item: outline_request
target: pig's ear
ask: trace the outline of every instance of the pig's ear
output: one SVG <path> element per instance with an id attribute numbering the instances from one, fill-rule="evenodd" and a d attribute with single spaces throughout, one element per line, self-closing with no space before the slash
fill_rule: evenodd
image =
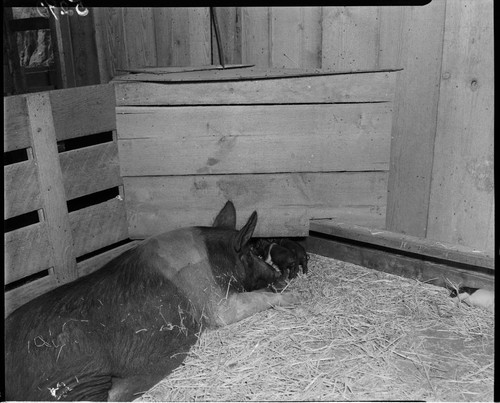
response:
<path id="1" fill-rule="evenodd" d="M 252 236 L 256 226 L 257 222 L 257 213 L 255 210 L 251 215 L 244 227 L 239 231 L 234 240 L 234 246 L 236 251 L 238 252 L 248 243 Z"/>
<path id="2" fill-rule="evenodd" d="M 228 201 L 221 210 L 218 214 L 213 224 L 213 227 L 231 229 L 236 229 L 236 213 L 234 205 L 231 201 Z"/>

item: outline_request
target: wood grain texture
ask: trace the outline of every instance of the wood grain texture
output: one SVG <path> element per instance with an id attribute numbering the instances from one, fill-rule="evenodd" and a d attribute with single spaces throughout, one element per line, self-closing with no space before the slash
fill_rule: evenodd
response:
<path id="1" fill-rule="evenodd" d="M 16 288 L 5 293 L 5 318 L 7 316 L 22 305 L 39 296 L 57 287 L 57 284 L 53 275 L 50 272 L 49 275 L 29 283 L 18 288 Z"/>
<path id="2" fill-rule="evenodd" d="M 4 167 L 4 219 L 6 219 L 36 210 L 42 207 L 42 204 L 38 179 L 37 167 L 34 160 L 30 160 L 10 165 Z"/>
<path id="3" fill-rule="evenodd" d="M 321 51 L 321 40 L 322 36 L 321 17 L 321 7 L 272 7 L 270 11 L 271 20 L 271 66 L 281 68 L 322 68 Z"/>
<path id="4" fill-rule="evenodd" d="M 96 43 L 101 83 L 106 84 L 117 74 L 117 70 L 129 67 L 127 61 L 127 47 L 125 41 L 123 18 L 123 9 L 114 7 L 93 7 L 94 14 L 95 32 Z"/>
<path id="5" fill-rule="evenodd" d="M 47 231 L 47 222 L 42 222 L 12 231 L 5 234 L 5 268 L 4 275 L 5 285 L 30 275 L 47 269 L 52 266 L 53 251 L 49 239 Z"/>
<path id="6" fill-rule="evenodd" d="M 270 30 L 270 15 L 268 7 L 242 7 L 242 63 L 246 63 L 253 64 L 258 67 L 271 67 Z"/>
<path id="7" fill-rule="evenodd" d="M 154 16 L 154 25 L 156 41 L 157 62 L 156 66 L 188 66 L 207 65 L 211 64 L 210 25 L 209 8 L 188 8 L 176 7 L 174 8 L 163 8 L 155 9 Z"/>
<path id="8" fill-rule="evenodd" d="M 69 151 L 60 154 L 60 161 L 66 195 L 68 200 L 121 185 L 122 181 L 120 173 L 117 142 L 111 142 Z"/>
<path id="9" fill-rule="evenodd" d="M 342 238 L 390 248 L 401 251 L 414 253 L 422 256 L 431 257 L 448 261 L 458 263 L 487 268 L 493 270 L 494 268 L 494 261 L 493 256 L 485 253 L 476 253 L 473 249 L 463 246 L 443 243 L 384 230 L 378 229 L 373 229 L 336 219 L 337 220 L 312 220 L 310 224 L 310 230 L 316 232 Z"/>
<path id="10" fill-rule="evenodd" d="M 379 32 L 379 19 L 380 7 L 323 7 L 322 44 L 322 68 L 331 68 L 338 71 L 374 69 L 378 68 L 379 46 L 380 37 Z"/>
<path id="11" fill-rule="evenodd" d="M 295 210 L 301 219 L 304 210 L 307 218 L 329 218 L 338 208 L 355 208 L 371 209 L 373 213 L 385 211 L 387 174 L 382 172 L 372 173 L 343 173 L 236 175 L 136 177 L 124 177 L 124 184 L 130 235 L 134 237 L 149 235 L 166 230 L 172 222 L 179 226 L 190 225 L 197 225 L 196 219 L 203 219 L 198 224 L 208 225 L 204 215 L 207 210 L 216 214 L 217 206 L 222 205 L 228 200 L 233 200 L 238 211 L 268 211 L 271 217 L 267 217 L 276 227 L 269 224 L 267 231 L 274 231 L 276 236 L 284 231 L 283 224 L 279 225 L 279 218 L 272 218 L 273 212 Z M 290 230 L 280 235 L 294 236 Z M 298 221 L 294 230 L 300 229 Z"/>
<path id="12" fill-rule="evenodd" d="M 493 1 L 476 2 L 461 0 L 446 2 L 446 25 L 443 50 L 442 77 L 440 88 L 437 129 L 434 156 L 427 234 L 428 238 L 471 247 L 482 250 L 493 245 L 489 229 L 492 221 L 492 206 L 494 202 L 493 157 L 494 125 L 493 105 L 494 101 L 493 14 Z"/>
<path id="13" fill-rule="evenodd" d="M 128 108 L 126 113 L 117 115 L 121 169 L 122 176 L 245 173 L 387 170 L 389 159 L 391 116 L 391 106 L 387 103 L 373 104 L 257 106 L 161 108 Z"/>
<path id="14" fill-rule="evenodd" d="M 224 56 L 224 64 L 237 64 L 242 63 L 242 26 L 241 7 L 215 7 L 218 22 L 221 36 L 221 40 Z M 214 30 L 212 29 L 211 41 L 212 45 L 211 49 L 212 57 L 212 64 L 219 64 L 220 58 Z"/>
<path id="15" fill-rule="evenodd" d="M 54 125 L 55 130 L 58 141 L 64 140 L 76 137 L 110 131 L 116 129 L 115 105 L 115 95 L 112 85 L 95 85 L 97 86 L 79 87 L 62 91 L 54 91 L 48 92 L 52 106 Z"/>
<path id="16" fill-rule="evenodd" d="M 126 213 L 123 201 L 116 198 L 111 200 L 79 210 L 70 213 L 69 218 L 74 246 L 74 252 L 77 257 L 99 249 L 128 238 Z"/>
<path id="17" fill-rule="evenodd" d="M 494 276 L 486 273 L 454 267 L 450 265 L 434 263 L 424 259 L 419 259 L 397 254 L 390 250 L 378 250 L 358 245 L 353 245 L 331 239 L 320 238 L 313 236 L 309 236 L 306 243 L 308 252 L 314 253 L 352 263 L 376 270 L 414 279 L 443 287 L 449 285 L 448 281 L 458 284 L 478 288 L 494 289 Z"/>
<path id="18" fill-rule="evenodd" d="M 385 39 L 394 38 L 391 42 L 384 42 L 385 63 L 388 63 L 389 51 L 395 59 L 393 63 L 405 68 L 400 73 L 396 84 L 391 149 L 391 164 L 388 191 L 387 229 L 415 236 L 425 237 L 427 228 L 427 218 L 429 206 L 429 196 L 432 171 L 434 142 L 436 133 L 437 111 L 439 96 L 439 83 L 441 70 L 442 40 L 444 31 L 445 1 L 439 0 L 423 7 L 404 7 L 402 11 L 387 7 L 382 10 L 384 21 L 401 21 L 394 28 L 401 28 L 398 33 L 392 31 L 384 35 Z"/>
<path id="19" fill-rule="evenodd" d="M 30 147 L 29 125 L 26 102 L 26 97 L 22 95 L 18 95 L 16 96 L 12 96 L 4 97 L 4 144 L 4 152 L 13 151 L 19 149 Z"/>
<path id="20" fill-rule="evenodd" d="M 123 29 L 127 50 L 127 67 L 132 68 L 157 65 L 156 46 L 154 27 L 154 9 L 149 7 L 127 7 L 122 9 L 123 15 L 124 29 Z"/>
<path id="21" fill-rule="evenodd" d="M 394 95 L 394 90 L 397 76 L 397 72 L 381 72 L 357 74 L 314 75 L 302 77 L 294 77 L 247 81 L 235 81 L 236 73 L 224 73 L 228 77 L 233 77 L 233 81 L 217 82 L 203 82 L 166 85 L 162 83 L 144 82 L 124 83 L 119 81 L 115 85 L 117 106 L 166 105 L 266 104 L 277 103 L 326 103 L 349 102 L 392 102 Z M 164 78 L 173 76 L 173 74 L 155 75 Z M 244 73 L 249 77 L 257 73 L 257 69 L 250 73 Z M 279 76 L 278 70 L 274 70 L 274 75 Z M 211 78 L 216 77 L 212 71 Z M 273 74 L 268 71 L 263 74 Z M 210 74 L 204 77 L 209 78 Z"/>
<path id="22" fill-rule="evenodd" d="M 31 127 L 30 133 L 33 146 L 33 151 L 38 167 L 38 171 L 44 216 L 48 224 L 48 236 L 53 249 L 54 274 L 56 283 L 61 284 L 73 280 L 77 277 L 76 268 L 76 258 L 74 254 L 73 243 L 69 222 L 65 195 L 56 142 L 56 135 L 49 94 L 44 92 L 27 96 L 28 115 Z"/>
<path id="23" fill-rule="evenodd" d="M 71 37 L 71 42 L 75 79 L 76 86 L 84 86 L 100 84 L 100 80 L 98 56 L 95 38 L 95 26 L 93 9 L 89 9 L 89 14 L 84 18 L 75 13 L 68 19 L 70 27 Z"/>

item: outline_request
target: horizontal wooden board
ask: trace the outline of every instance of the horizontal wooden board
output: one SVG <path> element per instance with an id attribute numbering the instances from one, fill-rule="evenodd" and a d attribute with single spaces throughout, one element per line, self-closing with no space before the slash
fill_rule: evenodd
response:
<path id="1" fill-rule="evenodd" d="M 39 183 L 35 161 L 33 159 L 10 165 L 4 167 L 4 219 L 6 219 L 36 210 L 42 207 Z"/>
<path id="2" fill-rule="evenodd" d="M 279 224 L 276 218 L 272 217 L 275 212 L 289 209 L 296 210 L 300 216 L 305 209 L 307 213 L 307 219 L 314 217 L 318 218 L 331 217 L 332 212 L 341 207 L 357 207 L 370 208 L 375 211 L 384 211 L 386 202 L 387 172 L 364 172 L 359 173 L 273 174 L 251 175 L 228 175 L 153 177 L 124 177 L 124 184 L 130 235 L 136 239 L 172 229 L 174 222 L 177 227 L 191 225 L 207 225 L 227 200 L 232 200 L 242 221 L 249 216 L 242 212 L 260 211 L 269 211 L 271 217 L 265 218 L 272 222 L 265 231 L 274 231 L 273 236 L 285 236 L 278 227 L 271 227 Z M 285 231 L 287 236 L 301 236 L 290 231 Z"/>
<path id="3" fill-rule="evenodd" d="M 48 238 L 46 221 L 18 229 L 5 234 L 5 269 L 4 273 L 5 285 L 53 266 L 53 251 Z"/>
<path id="4" fill-rule="evenodd" d="M 83 255 L 128 238 L 127 225 L 127 219 L 123 200 L 115 198 L 108 201 L 86 208 L 69 213 L 69 217 L 74 243 L 75 255 L 78 257 Z"/>
<path id="5" fill-rule="evenodd" d="M 214 174 L 290 172 L 345 171 L 388 171 L 389 163 L 391 119 L 391 106 L 385 103 L 375 104 L 308 105 L 205 107 L 143 108 L 120 108 L 117 118 L 121 167 L 121 176 Z"/>
<path id="6" fill-rule="evenodd" d="M 130 241 L 130 242 L 98 255 L 82 261 L 77 264 L 78 273 L 79 277 L 87 275 L 97 270 L 116 257 L 140 243 L 140 241 Z"/>
<path id="7" fill-rule="evenodd" d="M 110 142 L 61 153 L 60 158 L 61 167 L 67 200 L 71 199 L 121 185 L 122 181 L 120 174 L 120 170 L 118 156 L 118 148 L 116 142 Z"/>
<path id="8" fill-rule="evenodd" d="M 309 236 L 305 245 L 308 252 L 334 258 L 384 272 L 410 278 L 444 287 L 448 285 L 450 280 L 453 284 L 477 288 L 494 289 L 494 279 L 493 272 L 489 274 L 432 262 L 424 259 L 418 259 L 401 255 L 387 251 L 379 250 L 329 239 L 320 238 L 313 236 Z"/>
<path id="9" fill-rule="evenodd" d="M 57 140 L 59 141 L 81 136 L 115 130 L 116 126 L 115 111 L 115 97 L 113 85 L 100 85 L 79 87 L 49 92 Z"/>
<path id="10" fill-rule="evenodd" d="M 393 100 L 395 84 L 397 73 L 392 72 L 332 75 L 246 81 L 204 82 L 175 84 L 147 82 L 115 83 L 117 106 L 176 105 L 216 105 L 239 104 L 275 104 L 364 102 L 389 102 Z"/>
<path id="11" fill-rule="evenodd" d="M 338 71 L 323 69 L 277 68 L 271 68 L 265 69 L 257 67 L 245 67 L 245 68 L 205 70 L 199 70 L 167 74 L 159 76 L 149 73 L 143 73 L 123 75 L 116 78 L 117 81 L 140 81 L 193 82 L 220 81 L 271 79 L 271 78 L 278 79 L 308 76 L 339 76 L 362 74 L 392 73 L 399 70 L 363 71 Z"/>
<path id="12" fill-rule="evenodd" d="M 29 135 L 30 129 L 27 110 L 26 97 L 22 95 L 12 96 L 4 97 L 4 152 L 6 152 L 29 147 L 31 143 Z"/>
<path id="13" fill-rule="evenodd" d="M 449 244 L 379 229 L 368 228 L 347 222 L 343 222 L 336 220 L 313 220 L 310 224 L 310 230 L 317 232 L 351 240 L 357 241 L 390 248 L 407 252 L 415 253 L 423 256 L 436 258 L 459 263 L 489 268 L 494 269 L 494 259 L 485 252 L 462 246 Z"/>
<path id="14" fill-rule="evenodd" d="M 126 69 L 117 69 L 117 71 L 133 73 L 140 73 L 163 74 L 167 74 L 187 72 L 210 70 L 234 69 L 246 67 L 253 67 L 253 65 L 247 64 L 227 64 L 223 66 L 221 65 L 193 66 L 175 67 L 170 66 L 164 67 L 149 67 Z M 119 81 L 118 76 L 114 81 Z"/>
<path id="15" fill-rule="evenodd" d="M 57 286 L 54 276 L 50 273 L 49 275 L 24 285 L 18 288 L 9 291 L 5 293 L 5 317 L 24 304 L 41 295 L 53 289 Z"/>

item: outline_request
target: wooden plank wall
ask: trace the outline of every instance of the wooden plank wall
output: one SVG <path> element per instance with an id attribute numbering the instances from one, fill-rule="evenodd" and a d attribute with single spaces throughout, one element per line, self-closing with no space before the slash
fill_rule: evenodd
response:
<path id="1" fill-rule="evenodd" d="M 220 77 L 212 72 L 212 82 L 207 71 L 157 75 L 154 80 L 169 80 L 163 83 L 134 81 L 149 76 L 138 74 L 116 84 L 118 132 L 121 170 L 124 179 L 130 237 L 141 238 L 187 225 L 211 225 L 216 213 L 227 200 L 233 201 L 239 214 L 238 224 L 242 225 L 252 211 L 257 209 L 260 218 L 256 231 L 256 236 L 307 236 L 309 219 L 329 217 L 340 209 L 379 212 L 385 210 L 392 116 L 392 101 L 396 72 L 324 75 L 238 80 L 240 76 L 254 77 L 257 73 L 250 69 L 228 70 L 234 77 L 232 81 L 219 81 Z M 207 79 L 193 84 L 188 82 L 202 77 Z M 280 69 L 272 73 L 280 77 Z"/>
<path id="2" fill-rule="evenodd" d="M 435 0 L 424 6 L 345 7 L 217 7 L 226 63 L 253 64 L 260 67 L 309 68 L 326 68 L 338 71 L 395 68 L 404 68 L 397 81 L 391 147 L 391 165 L 388 188 L 386 223 L 387 229 L 415 236 L 439 239 L 493 252 L 493 193 L 491 183 L 493 168 L 491 147 L 493 118 L 493 108 L 484 108 L 476 114 L 483 105 L 492 105 L 492 71 L 491 62 L 493 34 L 491 18 L 493 11 L 493 0 Z M 188 66 L 218 63 L 218 56 L 207 8 L 197 9 L 167 8 L 145 9 L 135 14 L 152 14 L 152 28 L 139 32 L 140 42 L 127 40 L 125 25 L 126 8 L 98 8 L 90 10 L 94 20 L 101 80 L 106 83 L 122 69 L 144 67 L 146 62 L 154 66 Z M 145 60 L 129 55 L 143 52 L 143 46 L 155 43 L 156 57 Z M 467 144 L 477 140 L 477 146 L 470 157 L 454 152 L 468 149 Z M 463 173 L 469 176 L 470 184 L 460 191 L 457 180 Z M 454 153 L 443 151 L 450 140 L 453 144 Z M 476 186 L 474 176 L 491 184 Z M 134 27 L 144 24 L 136 17 Z M 439 187 L 448 189 L 439 197 Z M 456 166 L 455 176 L 448 170 Z M 471 193 L 470 197 L 463 197 L 464 192 Z M 445 199 L 450 195 L 454 202 Z"/>
<path id="3" fill-rule="evenodd" d="M 66 141 L 85 138 L 89 135 L 105 135 L 116 131 L 114 90 L 110 84 L 16 96 L 4 98 L 4 156 L 8 162 L 4 167 L 4 196 L 5 200 L 4 219 L 8 227 L 5 236 L 5 254 L 6 314 L 24 303 L 49 290 L 94 270 L 107 260 L 106 256 L 114 256 L 111 251 L 106 253 L 99 259 L 85 259 L 85 255 L 128 239 L 126 216 L 122 197 L 90 203 L 82 208 L 70 208 L 70 203 L 79 197 L 93 195 L 106 189 L 123 187 L 118 164 L 118 151 L 115 133 L 110 141 L 65 151 Z M 27 222 L 24 214 L 34 213 L 34 218 Z M 26 156 L 14 159 L 14 154 L 22 154 Z"/>

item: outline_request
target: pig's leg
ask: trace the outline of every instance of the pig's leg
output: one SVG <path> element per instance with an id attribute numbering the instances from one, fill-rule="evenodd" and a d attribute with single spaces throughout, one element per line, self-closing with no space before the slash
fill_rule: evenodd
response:
<path id="1" fill-rule="evenodd" d="M 291 292 L 283 293 L 274 293 L 262 290 L 252 291 L 253 292 L 236 293 L 221 301 L 217 308 L 216 319 L 217 326 L 222 326 L 237 322 L 254 314 L 265 310 L 275 306 L 287 306 L 297 304 L 300 300 L 299 295 Z"/>

